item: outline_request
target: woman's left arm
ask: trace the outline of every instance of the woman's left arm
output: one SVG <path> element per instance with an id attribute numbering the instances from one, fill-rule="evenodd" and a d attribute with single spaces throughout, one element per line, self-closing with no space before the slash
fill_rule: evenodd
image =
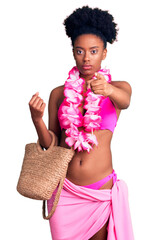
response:
<path id="1" fill-rule="evenodd" d="M 103 75 L 99 74 L 97 75 L 97 79 L 94 80 L 94 79 L 90 81 L 90 85 L 92 90 L 95 94 L 100 94 L 104 96 L 109 97 L 114 104 L 118 109 L 127 109 L 130 104 L 130 102 L 132 91 L 131 87 L 129 83 L 125 81 L 114 81 L 110 83 L 107 82 Z"/>
<path id="2" fill-rule="evenodd" d="M 132 91 L 131 87 L 129 83 L 125 81 L 116 81 L 109 83 L 110 92 L 108 96 L 110 99 L 118 109 L 125 109 L 129 107 L 130 103 L 130 102 Z"/>

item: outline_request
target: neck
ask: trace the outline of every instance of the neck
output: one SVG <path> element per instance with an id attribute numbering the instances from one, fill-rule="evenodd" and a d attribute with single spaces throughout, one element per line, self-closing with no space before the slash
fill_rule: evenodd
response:
<path id="1" fill-rule="evenodd" d="M 82 78 L 86 81 L 88 81 L 92 79 L 94 75 L 84 75 L 80 74 L 80 78 Z"/>
<path id="2" fill-rule="evenodd" d="M 80 78 L 83 78 L 85 81 L 83 85 L 83 92 L 85 93 L 87 90 L 87 82 L 93 78 L 94 74 L 92 75 L 84 75 L 80 74 Z"/>
<path id="3" fill-rule="evenodd" d="M 93 74 L 89 75 L 84 75 L 80 73 L 80 78 L 82 78 L 86 81 L 88 81 L 92 79 L 94 75 L 95 74 L 91 75 Z"/>

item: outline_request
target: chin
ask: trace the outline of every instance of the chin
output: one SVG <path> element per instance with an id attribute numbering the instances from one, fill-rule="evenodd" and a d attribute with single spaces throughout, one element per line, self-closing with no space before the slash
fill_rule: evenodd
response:
<path id="1" fill-rule="evenodd" d="M 93 76 L 95 73 L 95 71 L 91 69 L 92 70 L 85 70 L 81 69 L 83 70 L 79 70 L 82 75 L 85 76 Z"/>

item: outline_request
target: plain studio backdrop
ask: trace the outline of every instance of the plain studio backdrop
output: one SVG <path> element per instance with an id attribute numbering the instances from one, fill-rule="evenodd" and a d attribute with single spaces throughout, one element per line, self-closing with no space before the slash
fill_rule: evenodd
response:
<path id="1" fill-rule="evenodd" d="M 151 133 L 150 92 L 151 82 L 150 67 L 151 42 L 150 25 L 151 20 L 150 7 L 150 3 L 146 0 L 142 1 L 130 0 L 125 1 L 117 0 L 66 0 L 62 1 L 16 0 L 1 0 L 0 5 L 0 61 L 1 101 L 0 133 L 1 137 L 0 184 L 0 192 L 1 196 L 0 213 L 1 224 L 0 231 L 0 239 L 13 239 L 18 240 L 23 239 L 50 240 L 51 236 L 48 221 L 42 219 L 42 202 L 28 199 L 23 197 L 16 191 L 16 187 L 23 159 L 25 143 L 37 142 L 37 135 L 31 120 L 28 103 L 32 95 L 38 91 L 47 104 L 52 89 L 57 86 L 63 84 L 67 77 L 68 72 L 74 65 L 70 40 L 66 37 L 63 24 L 63 20 L 74 10 L 85 5 L 92 7 L 98 7 L 109 11 L 114 17 L 119 27 L 119 32 L 118 41 L 112 45 L 108 44 L 108 54 L 107 59 L 103 62 L 102 67 L 110 68 L 113 80 L 123 80 L 127 81 L 131 84 L 133 91 L 130 108 L 123 110 L 120 117 L 113 137 L 112 144 L 113 166 L 118 175 L 118 178 L 125 180 L 128 186 L 129 192 L 129 200 L 134 232 L 136 240 L 151 239 L 150 224 L 151 206 L 150 181 L 150 154 L 151 144 L 150 137 Z M 44 120 L 47 125 L 48 120 L 47 105 L 45 111 Z"/>

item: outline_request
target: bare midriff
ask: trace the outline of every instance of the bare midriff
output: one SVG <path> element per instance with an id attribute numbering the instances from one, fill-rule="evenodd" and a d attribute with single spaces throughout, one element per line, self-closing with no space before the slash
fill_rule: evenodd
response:
<path id="1" fill-rule="evenodd" d="M 112 164 L 112 158 L 110 146 L 111 141 L 112 137 L 112 132 L 108 130 L 97 130 L 99 131 L 94 131 L 95 136 L 96 135 L 98 143 L 98 147 L 94 145 L 92 151 L 91 149 L 89 153 L 86 151 L 75 152 L 74 156 L 69 164 L 67 173 L 66 178 L 72 182 L 77 185 L 81 185 L 82 186 L 91 184 L 100 180 L 112 173 L 113 169 Z M 64 131 L 63 129 L 62 133 L 60 145 L 63 147 L 67 147 L 66 143 L 65 145 L 65 140 L 66 136 Z M 112 186 L 112 181 L 110 181 L 107 185 L 102 188 L 109 188 Z"/>

